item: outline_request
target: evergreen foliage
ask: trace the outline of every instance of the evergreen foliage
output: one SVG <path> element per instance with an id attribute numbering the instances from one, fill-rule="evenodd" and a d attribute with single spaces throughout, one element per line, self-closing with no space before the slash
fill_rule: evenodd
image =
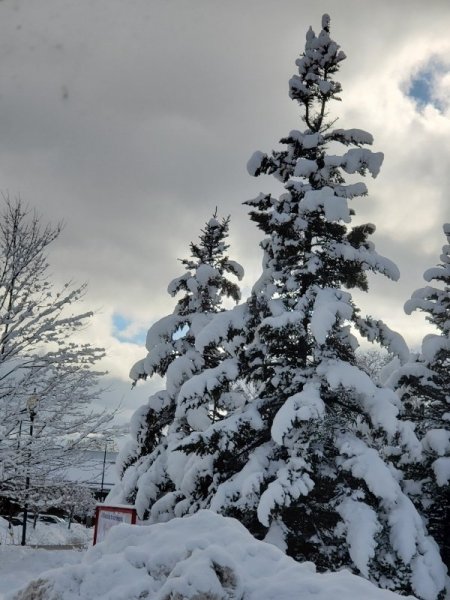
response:
<path id="1" fill-rule="evenodd" d="M 405 311 L 409 314 L 416 309 L 424 312 L 428 321 L 436 328 L 436 333 L 426 335 L 423 340 L 421 354 L 412 355 L 412 360 L 402 367 L 391 376 L 390 383 L 395 387 L 403 402 L 405 417 L 413 421 L 423 446 L 423 459 L 405 467 L 407 479 L 406 483 L 419 510 L 427 518 L 429 530 L 440 546 L 442 557 L 450 570 L 450 409 L 450 224 L 444 224 L 444 232 L 448 242 L 443 246 L 440 265 L 429 269 L 424 274 L 424 279 L 435 284 L 416 290 L 405 306 Z"/>
<path id="2" fill-rule="evenodd" d="M 218 220 L 215 213 L 201 232 L 199 243 L 190 245 L 191 257 L 181 261 L 186 271 L 168 285 L 168 291 L 171 296 L 182 294 L 172 314 L 162 318 L 149 329 L 146 342 L 147 357 L 136 364 L 131 371 L 131 378 L 135 381 L 157 374 L 166 378 L 166 387 L 149 398 L 148 403 L 140 408 L 133 417 L 131 431 L 133 440 L 125 449 L 121 457 L 123 474 L 121 486 L 113 492 L 118 500 L 135 502 L 141 517 L 153 506 L 153 512 L 158 510 L 157 500 L 163 497 L 166 504 L 174 487 L 167 473 L 167 452 L 170 445 L 177 442 L 192 431 L 192 422 L 201 421 L 208 425 L 219 418 L 221 407 L 218 403 L 218 398 L 212 385 L 199 396 L 179 393 L 185 385 L 204 369 L 216 369 L 219 380 L 222 356 L 221 347 L 209 346 L 200 353 L 195 347 L 195 341 L 215 313 L 223 311 L 223 299 L 227 297 L 236 302 L 241 298 L 238 285 L 229 279 L 229 275 L 242 279 L 243 269 L 237 262 L 230 260 L 226 253 L 229 247 L 226 242 L 229 229 L 229 218 Z"/>
<path id="3" fill-rule="evenodd" d="M 365 147 L 373 143 L 371 134 L 358 129 L 334 129 L 327 115 L 328 105 L 341 92 L 341 85 L 333 78 L 345 56 L 329 35 L 329 17 L 324 15 L 320 35 L 308 30 L 305 51 L 297 61 L 298 73 L 290 80 L 290 95 L 303 109 L 304 131 L 291 131 L 281 142 L 285 148 L 270 155 L 256 152 L 247 165 L 251 175 L 271 174 L 284 184 L 285 192 L 278 197 L 265 193 L 248 202 L 251 218 L 267 236 L 261 245 L 264 251 L 263 272 L 246 303 L 211 320 L 195 343 L 198 351 L 214 344 L 223 345 L 234 368 L 224 375 L 227 394 L 233 374 L 259 391 L 253 400 L 244 397 L 209 427 L 202 422 L 173 449 L 168 459 L 169 473 L 179 498 L 173 513 L 178 516 L 206 507 L 239 519 L 256 536 L 277 544 L 298 560 L 313 560 L 320 569 L 351 568 L 380 585 L 434 599 L 444 586 L 444 570 L 434 542 L 428 537 L 418 513 L 399 485 L 398 473 L 388 459 L 385 448 L 415 457 L 420 451 L 418 441 L 408 423 L 398 420 L 399 402 L 393 391 L 377 386 L 357 365 L 355 350 L 358 344 L 349 326 L 371 341 L 375 340 L 404 361 L 410 354 L 403 339 L 378 320 L 361 316 L 348 289 L 368 290 L 367 272 L 380 273 L 396 281 L 399 275 L 394 264 L 377 253 L 369 237 L 376 228 L 371 224 L 349 227 L 353 213 L 347 202 L 368 192 L 363 182 L 345 183 L 344 174 L 377 175 L 384 156 Z M 215 379 L 214 369 L 201 372 L 207 389 L 208 375 Z M 329 154 L 340 146 L 345 148 L 344 154 Z"/>
<path id="4" fill-rule="evenodd" d="M 410 353 L 403 339 L 382 322 L 360 313 L 349 290 L 367 291 L 369 272 L 397 280 L 400 272 L 392 262 L 378 254 L 369 238 L 375 230 L 374 224 L 350 225 L 354 211 L 349 202 L 367 195 L 367 187 L 356 176 L 378 175 L 384 156 L 367 148 L 374 142 L 371 134 L 362 130 L 335 128 L 328 114 L 330 101 L 340 100 L 341 84 L 334 78 L 345 55 L 330 37 L 330 19 L 324 14 L 319 35 L 308 29 L 305 50 L 296 62 L 299 72 L 290 79 L 289 94 L 302 110 L 303 130 L 293 130 L 280 141 L 283 147 L 268 154 L 257 151 L 247 163 L 250 175 L 272 174 L 284 187 L 282 195 L 262 194 L 248 202 L 250 217 L 263 232 L 263 270 L 247 301 L 223 312 L 217 291 L 239 298 L 215 280 L 211 296 L 210 273 L 239 272 L 220 260 L 211 265 L 205 236 L 192 250 L 193 260 L 183 261 L 188 272 L 169 286 L 170 293 L 185 292 L 173 314 L 152 326 L 147 337 L 148 357 L 132 369 L 133 379 L 158 373 L 167 377 L 166 389 L 153 396 L 134 419 L 135 442 L 115 497 L 135 501 L 139 514 L 148 516 L 151 522 L 163 521 L 207 508 L 238 519 L 257 537 L 277 545 L 298 560 L 312 561 L 322 570 L 347 567 L 383 587 L 435 600 L 445 587 L 445 570 L 435 542 L 427 533 L 423 520 L 401 485 L 401 465 L 420 463 L 423 449 L 410 422 L 399 419 L 402 403 L 392 389 L 378 385 L 358 362 L 356 332 L 406 363 Z"/>

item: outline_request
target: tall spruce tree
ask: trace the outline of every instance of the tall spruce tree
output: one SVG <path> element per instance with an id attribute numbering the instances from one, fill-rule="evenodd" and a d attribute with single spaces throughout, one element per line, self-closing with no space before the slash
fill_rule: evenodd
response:
<path id="1" fill-rule="evenodd" d="M 236 302 L 241 298 L 238 285 L 229 279 L 229 275 L 242 279 L 243 269 L 238 263 L 229 259 L 226 253 L 230 217 L 218 221 L 216 212 L 201 232 L 199 243 L 190 244 L 191 258 L 181 260 L 186 272 L 169 284 L 168 291 L 171 296 L 183 294 L 178 301 L 172 314 L 162 318 L 149 329 L 146 341 L 147 357 L 134 365 L 130 374 L 135 383 L 140 379 L 146 379 L 156 374 L 166 378 L 165 388 L 150 397 L 147 404 L 139 408 L 132 418 L 131 439 L 121 454 L 120 463 L 122 471 L 121 482 L 111 493 L 110 498 L 121 502 L 130 501 L 135 503 L 140 517 L 148 516 L 150 507 L 158 514 L 158 505 L 163 512 L 169 510 L 168 504 L 173 485 L 167 474 L 166 456 L 168 447 L 192 431 L 191 423 L 200 420 L 208 424 L 217 419 L 219 407 L 213 393 L 205 394 L 196 402 L 190 402 L 188 398 L 178 398 L 182 385 L 203 369 L 211 369 L 217 367 L 221 360 L 220 348 L 210 346 L 201 353 L 194 348 L 196 338 L 215 313 L 223 311 L 223 300 L 226 296 Z M 164 498 L 163 502 L 155 505 L 160 498 Z"/>
<path id="2" fill-rule="evenodd" d="M 358 129 L 336 129 L 328 117 L 329 102 L 340 99 L 341 85 L 333 78 L 345 56 L 330 36 L 329 17 L 324 14 L 320 35 L 308 30 L 304 54 L 297 60 L 298 72 L 290 81 L 290 96 L 303 108 L 304 131 L 292 131 L 281 142 L 284 148 L 269 155 L 258 152 L 248 161 L 250 175 L 273 174 L 286 188 L 282 195 L 261 194 L 250 202 L 252 219 L 267 236 L 261 245 L 264 251 L 263 272 L 247 303 L 217 317 L 204 328 L 196 348 L 231 340 L 227 349 L 235 357 L 238 375 L 259 390 L 256 398 L 229 411 L 221 420 L 191 433 L 179 444 L 175 454 L 187 454 L 190 468 L 173 482 L 181 488 L 179 515 L 205 506 L 239 519 L 255 534 L 279 545 L 298 560 L 313 560 L 321 570 L 349 567 L 382 586 L 416 594 L 429 600 L 436 598 L 444 585 L 445 571 L 434 541 L 427 534 L 419 515 L 399 484 L 399 473 L 389 461 L 384 448 L 414 456 L 421 450 L 411 427 L 398 419 L 399 399 L 391 390 L 379 387 L 357 365 L 355 350 L 358 344 L 350 328 L 406 359 L 410 354 L 403 340 L 379 320 L 361 317 L 348 289 L 368 290 L 367 272 L 380 273 L 396 281 L 399 275 L 396 265 L 378 254 L 369 238 L 376 228 L 371 224 L 348 227 L 354 211 L 348 207 L 349 200 L 368 194 L 363 182 L 345 183 L 344 173 L 377 176 L 384 156 L 364 147 L 373 143 L 371 134 Z M 208 371 L 203 370 L 203 381 L 208 381 Z M 335 154 L 342 145 L 347 151 Z"/>
<path id="3" fill-rule="evenodd" d="M 444 232 L 448 242 L 443 246 L 440 265 L 429 269 L 424 274 L 424 280 L 436 284 L 417 289 L 405 305 L 405 311 L 409 314 L 417 309 L 424 312 L 428 321 L 436 328 L 437 333 L 428 334 L 424 337 L 420 354 L 412 355 L 412 360 L 404 365 L 391 376 L 389 383 L 396 389 L 402 400 L 406 417 L 414 422 L 423 446 L 423 459 L 402 467 L 406 472 L 405 481 L 420 512 L 426 517 L 429 530 L 439 544 L 444 562 L 450 570 L 450 224 L 444 224 Z"/>

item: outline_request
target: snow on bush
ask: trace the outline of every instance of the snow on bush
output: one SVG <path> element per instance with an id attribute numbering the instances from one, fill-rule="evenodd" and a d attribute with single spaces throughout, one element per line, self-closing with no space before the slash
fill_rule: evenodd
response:
<path id="1" fill-rule="evenodd" d="M 120 525 L 111 529 L 106 540 L 89 550 L 81 563 L 48 571 L 18 592 L 6 596 L 5 600 L 35 600 L 40 597 L 49 600 L 125 600 L 149 598 L 153 600 L 328 600 L 347 600 L 351 598 L 369 600 L 393 600 L 401 598 L 397 594 L 377 588 L 367 581 L 344 570 L 337 573 L 317 574 L 312 563 L 298 563 L 271 544 L 255 540 L 237 520 L 223 517 L 209 511 L 201 511 L 193 516 L 147 527 Z"/>

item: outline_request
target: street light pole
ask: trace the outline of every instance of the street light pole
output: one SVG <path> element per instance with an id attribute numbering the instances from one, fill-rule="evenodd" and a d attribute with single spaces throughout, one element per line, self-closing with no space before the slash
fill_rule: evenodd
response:
<path id="1" fill-rule="evenodd" d="M 103 494 L 104 482 L 105 472 L 106 462 L 107 450 L 108 440 L 106 440 L 105 443 L 104 453 L 103 460 L 102 476 L 101 481 L 101 488 L 100 492 L 101 496 L 101 500 L 103 501 Z"/>
<path id="2" fill-rule="evenodd" d="M 28 460 L 25 484 L 25 502 L 23 512 L 22 537 L 21 542 L 22 547 L 26 545 L 26 533 L 28 505 L 27 506 L 28 498 L 28 492 L 30 485 L 30 473 L 31 453 L 32 451 L 31 446 L 33 435 L 34 420 L 36 415 L 36 408 L 38 401 L 36 394 L 35 393 L 27 400 L 27 407 L 30 419 L 29 440 Z"/>

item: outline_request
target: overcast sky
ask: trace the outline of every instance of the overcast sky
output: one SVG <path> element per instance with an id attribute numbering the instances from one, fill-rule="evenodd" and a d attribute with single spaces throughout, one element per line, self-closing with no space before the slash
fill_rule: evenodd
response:
<path id="1" fill-rule="evenodd" d="M 0 190 L 38 210 L 44 221 L 63 221 L 67 224 L 50 257 L 53 275 L 60 282 L 70 279 L 90 284 L 86 304 L 97 311 L 86 337 L 106 348 L 111 389 L 106 401 L 114 404 L 123 397 L 124 421 L 155 386 L 149 382 L 130 393 L 127 378 L 131 365 L 146 354 L 142 343 L 149 324 L 172 311 L 175 301 L 165 292 L 170 279 L 182 273 L 178 259 L 188 255 L 188 245 L 217 206 L 221 215 L 231 215 L 231 256 L 245 267 L 244 295 L 260 273 L 259 234 L 241 203 L 263 191 L 283 192 L 268 178 L 251 178 L 246 171 L 246 162 L 255 149 L 269 152 L 290 129 L 302 128 L 298 106 L 288 98 L 288 85 L 310 24 L 318 32 L 323 11 L 332 15 L 332 36 L 347 54 L 338 78 L 343 86 L 342 103 L 335 103 L 333 116 L 339 117 L 339 126 L 365 129 L 375 136 L 374 150 L 386 153 L 379 178 L 366 181 L 370 195 L 354 203 L 359 220 L 369 220 L 378 226 L 374 238 L 378 251 L 396 262 L 403 274 L 398 284 L 372 277 L 370 294 L 357 296 L 362 310 L 382 319 L 403 334 L 412 347 L 430 330 L 422 315 L 406 317 L 402 304 L 422 282 L 423 270 L 437 263 L 443 242 L 442 224 L 450 219 L 450 2 L 446 0 L 329 0 L 38 0 L 0 0 Z"/>

